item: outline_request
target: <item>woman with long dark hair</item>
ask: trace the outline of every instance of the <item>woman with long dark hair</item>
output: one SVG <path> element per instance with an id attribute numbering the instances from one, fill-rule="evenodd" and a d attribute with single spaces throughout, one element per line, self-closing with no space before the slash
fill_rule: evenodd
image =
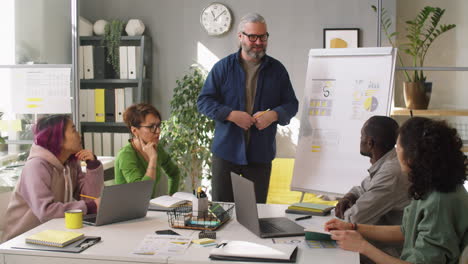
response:
<path id="1" fill-rule="evenodd" d="M 463 185 L 466 179 L 466 169 L 465 156 L 461 150 L 463 144 L 457 133 L 456 129 L 451 128 L 443 121 L 437 121 L 420 117 L 415 117 L 410 119 L 401 126 L 397 144 L 397 154 L 402 170 L 407 173 L 410 184 L 409 193 L 413 200 L 409 206 L 405 208 L 403 219 L 401 226 L 377 226 L 348 223 L 335 219 L 328 221 L 325 225 L 325 230 L 330 231 L 340 247 L 344 249 L 358 252 L 368 257 L 377 263 L 458 263 L 461 254 L 468 243 L 468 195 Z M 386 242 L 403 243 L 403 251 L 399 259 L 390 256 L 371 245 L 366 239 Z"/>
<path id="2" fill-rule="evenodd" d="M 39 225 L 51 219 L 64 217 L 64 212 L 71 209 L 81 209 L 85 215 L 96 213 L 99 205 L 100 199 L 93 200 L 80 198 L 80 194 L 99 197 L 103 184 L 103 167 L 91 151 L 82 149 L 80 136 L 68 115 L 53 115 L 48 117 L 40 119 L 34 127 L 34 143 L 31 148 L 29 156 L 25 164 L 12 196 L 6 212 L 6 221 L 5 230 L 2 236 L 2 241 L 6 241 Z M 87 169 L 86 174 L 81 171 L 80 161 L 85 161 Z"/>

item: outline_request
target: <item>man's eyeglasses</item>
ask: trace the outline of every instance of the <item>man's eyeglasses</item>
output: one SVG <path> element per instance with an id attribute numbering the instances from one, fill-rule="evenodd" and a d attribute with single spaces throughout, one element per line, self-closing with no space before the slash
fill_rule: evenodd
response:
<path id="1" fill-rule="evenodd" d="M 139 128 L 144 127 L 149 129 L 151 133 L 155 133 L 157 130 L 161 128 L 161 123 L 157 124 L 156 124 L 145 126 L 141 125 L 137 127 Z"/>
<path id="2" fill-rule="evenodd" d="M 251 34 L 247 34 L 244 32 L 241 33 L 246 36 L 247 36 L 250 42 L 256 42 L 258 38 L 259 39 L 263 42 L 267 41 L 269 36 L 269 35 L 268 31 L 266 34 L 261 35 Z"/>

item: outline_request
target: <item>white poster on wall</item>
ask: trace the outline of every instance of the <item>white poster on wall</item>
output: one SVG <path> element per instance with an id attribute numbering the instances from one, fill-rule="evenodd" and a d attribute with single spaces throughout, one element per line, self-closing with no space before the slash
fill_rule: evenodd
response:
<path id="1" fill-rule="evenodd" d="M 12 112 L 19 114 L 44 114 L 71 113 L 71 98 L 70 94 L 71 86 L 71 68 L 13 68 L 11 71 L 11 78 L 10 93 L 12 105 Z"/>

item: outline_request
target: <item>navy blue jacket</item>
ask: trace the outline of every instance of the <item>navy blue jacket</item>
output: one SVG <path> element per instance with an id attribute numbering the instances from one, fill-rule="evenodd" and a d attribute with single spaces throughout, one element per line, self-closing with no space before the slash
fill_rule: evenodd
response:
<path id="1" fill-rule="evenodd" d="M 215 120 L 215 133 L 212 145 L 212 152 L 218 157 L 236 164 L 261 163 L 269 163 L 274 159 L 276 152 L 276 137 L 277 124 L 287 125 L 292 117 L 297 113 L 298 103 L 287 70 L 278 60 L 265 55 L 260 66 L 254 104 L 253 113 L 270 109 L 278 113 L 278 121 L 273 123 L 268 127 L 260 131 L 254 125 L 250 129 L 250 141 L 247 147 L 244 131 L 234 123 L 225 120 L 232 110 L 246 111 L 245 100 L 245 74 L 239 58 L 240 50 L 216 62 L 209 74 L 198 98 L 197 104 L 199 112 Z"/>

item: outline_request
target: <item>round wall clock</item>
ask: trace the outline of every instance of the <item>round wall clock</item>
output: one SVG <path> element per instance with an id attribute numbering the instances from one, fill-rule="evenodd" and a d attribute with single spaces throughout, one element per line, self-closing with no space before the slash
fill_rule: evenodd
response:
<path id="1" fill-rule="evenodd" d="M 223 4 L 214 2 L 216 3 L 212 3 L 201 12 L 200 18 L 200 22 L 202 26 L 206 31 L 210 35 L 216 36 L 221 35 L 229 31 L 230 27 L 231 27 L 232 17 L 231 11 Z"/>

